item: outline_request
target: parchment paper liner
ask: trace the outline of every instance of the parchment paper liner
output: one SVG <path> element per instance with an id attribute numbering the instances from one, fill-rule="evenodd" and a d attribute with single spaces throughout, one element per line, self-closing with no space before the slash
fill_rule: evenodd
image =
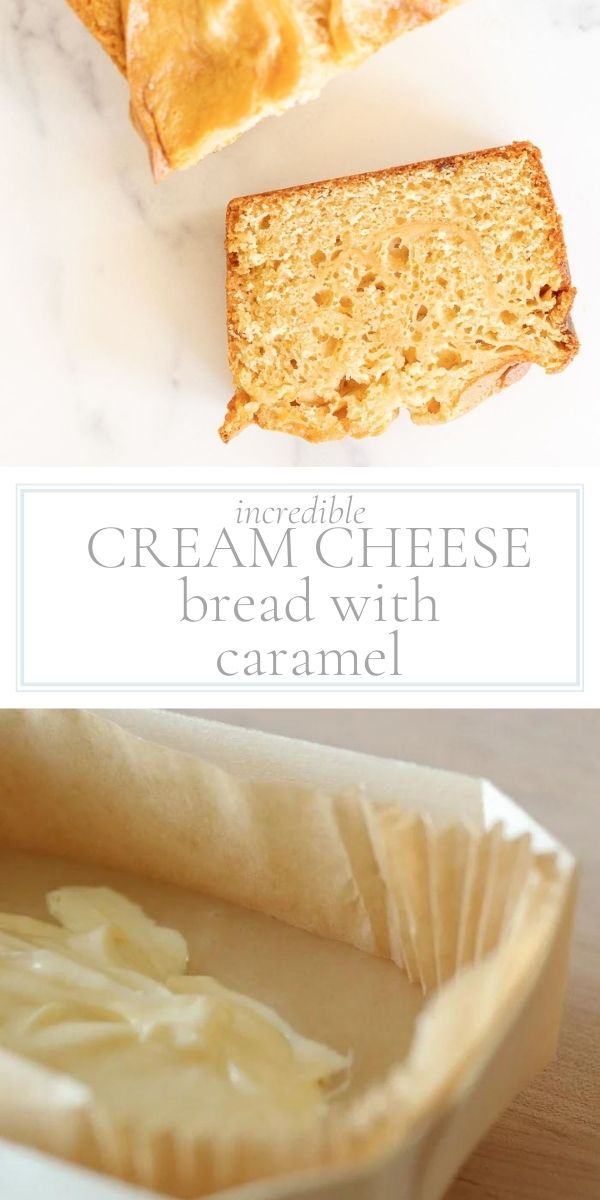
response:
<path id="1" fill-rule="evenodd" d="M 11 848 L 128 869 L 225 899 L 395 962 L 427 993 L 441 987 L 422 1011 L 409 1057 L 368 1093 L 331 1113 L 308 1133 L 291 1140 L 265 1127 L 257 1137 L 236 1137 L 222 1130 L 215 1138 L 186 1138 L 171 1128 L 152 1134 L 111 1116 L 72 1080 L 0 1051 L 0 1133 L 72 1161 L 172 1195 L 193 1197 L 269 1176 L 324 1167 L 357 1167 L 410 1141 L 432 1116 L 456 1104 L 475 1072 L 480 1071 L 533 986 L 564 911 L 570 879 L 555 855 L 534 853 L 529 836 L 508 839 L 499 823 L 484 831 L 475 822 L 450 825 L 368 797 L 358 788 L 337 795 L 287 784 L 238 779 L 195 757 L 136 737 L 109 721 L 81 712 L 9 712 L 0 713 L 0 837 Z"/>

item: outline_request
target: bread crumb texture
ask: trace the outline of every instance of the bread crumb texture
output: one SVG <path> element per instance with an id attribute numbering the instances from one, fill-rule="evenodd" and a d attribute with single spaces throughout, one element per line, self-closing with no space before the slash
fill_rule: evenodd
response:
<path id="1" fill-rule="evenodd" d="M 202 4 L 188 0 L 68 0 L 74 10 L 127 77 L 130 91 L 130 110 L 133 123 L 147 143 L 155 179 L 193 164 L 213 150 L 223 147 L 266 116 L 280 113 L 295 103 L 315 97 L 327 81 L 345 67 L 354 66 L 391 39 L 445 12 L 463 0 L 202 0 Z"/>
<path id="2" fill-rule="evenodd" d="M 227 218 L 229 364 L 237 387 L 220 434 L 226 442 L 251 422 L 315 441 L 381 434 L 403 408 L 415 422 L 443 422 L 461 414 L 503 387 L 518 380 L 533 363 L 552 373 L 565 368 L 579 347 L 569 316 L 573 298 L 561 224 L 538 150 L 529 142 L 231 201 Z"/>

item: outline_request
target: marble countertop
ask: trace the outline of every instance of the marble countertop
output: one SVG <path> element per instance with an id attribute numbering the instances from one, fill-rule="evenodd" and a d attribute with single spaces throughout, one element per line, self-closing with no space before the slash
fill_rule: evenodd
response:
<path id="1" fill-rule="evenodd" d="M 156 187 L 151 179 L 144 146 L 127 121 L 127 85 L 63 0 L 4 0 L 1 14 L 0 115 L 3 152 L 1 250 L 0 465 L 109 467 L 390 466 L 423 468 L 588 465 L 600 463 L 600 412 L 595 359 L 600 315 L 598 209 L 600 194 L 600 143 L 596 127 L 600 106 L 600 0 L 473 0 L 386 48 L 361 68 L 334 81 L 317 101 L 266 121 L 229 148 Z M 506 142 L 526 138 L 540 145 L 565 224 L 573 277 L 580 291 L 574 314 L 584 350 L 565 374 L 547 378 L 538 370 L 460 421 L 444 427 L 418 428 L 401 418 L 382 438 L 312 446 L 282 435 L 251 429 L 225 448 L 216 433 L 231 390 L 225 342 L 223 226 L 226 203 L 234 195 Z"/>

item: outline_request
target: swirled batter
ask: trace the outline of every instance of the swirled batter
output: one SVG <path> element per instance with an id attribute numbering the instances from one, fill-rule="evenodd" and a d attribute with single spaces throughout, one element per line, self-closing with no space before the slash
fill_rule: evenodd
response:
<path id="1" fill-rule="evenodd" d="M 175 930 L 158 926 L 135 904 L 110 888 L 66 887 L 46 894 L 52 923 L 18 915 L 0 914 L 0 1044 L 5 1048 L 78 1079 L 116 1114 L 140 1120 L 151 1126 L 175 1125 L 191 1133 L 218 1128 L 223 1122 L 243 1128 L 267 1122 L 297 1126 L 315 1118 L 326 1109 L 327 1100 L 347 1079 L 350 1059 L 299 1034 L 270 1007 L 224 987 L 211 977 L 187 975 L 188 951 L 185 939 Z"/>

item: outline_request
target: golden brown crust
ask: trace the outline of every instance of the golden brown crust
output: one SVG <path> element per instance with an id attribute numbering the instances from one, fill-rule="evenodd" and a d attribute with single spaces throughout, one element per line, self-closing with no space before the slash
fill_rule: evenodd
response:
<path id="1" fill-rule="evenodd" d="M 517 157 L 525 151 L 530 154 L 539 162 L 543 177 L 547 184 L 547 179 L 541 165 L 541 150 L 529 141 L 520 141 L 497 147 L 491 147 L 428 160 L 422 160 L 396 166 L 344 176 L 332 177 L 325 179 L 233 198 L 228 205 L 226 218 L 228 235 L 233 227 L 233 222 L 239 211 L 254 202 L 276 197 L 291 196 L 308 192 L 320 193 L 324 195 L 333 187 L 338 188 L 364 181 L 377 181 L 413 173 L 425 168 L 432 167 L 440 170 L 455 170 L 462 164 L 469 161 Z"/>
<path id="2" fill-rule="evenodd" d="M 317 444 L 331 440 L 340 440 L 349 435 L 358 438 L 372 435 L 368 432 L 354 432 L 343 422 L 337 422 L 331 431 L 326 431 L 318 424 L 318 416 L 311 421 L 307 420 L 306 410 L 297 410 L 289 406 L 284 410 L 254 403 L 244 390 L 239 388 L 228 404 L 225 420 L 218 433 L 226 444 L 251 424 L 255 424 L 266 430 L 285 433 L 301 437 L 312 444 Z M 411 421 L 415 424 L 445 424 L 471 411 L 486 399 L 523 379 L 531 367 L 531 363 L 525 361 L 518 363 L 505 364 L 472 381 L 469 385 L 455 400 L 447 409 L 427 407 L 420 412 L 411 413 Z"/>
<path id="3" fill-rule="evenodd" d="M 249 396 L 242 389 L 238 389 L 228 404 L 224 421 L 219 431 L 222 441 L 228 443 L 246 427 L 254 422 L 260 424 L 257 413 L 253 412 Z"/>
<path id="4" fill-rule="evenodd" d="M 313 98 L 340 70 L 357 64 L 395 37 L 444 13 L 463 0 L 386 0 L 375 5 L 369 0 L 249 0 L 207 0 L 192 6 L 173 0 L 103 0 L 67 0 L 130 82 L 133 125 L 147 142 L 156 179 L 190 165 L 207 154 L 230 143 L 265 116 L 282 112 L 297 102 Z M 272 44 L 279 25 L 279 52 Z M 261 28 L 264 48 L 259 45 Z"/>
<path id="5" fill-rule="evenodd" d="M 128 0 L 126 27 L 127 65 L 133 121 L 148 144 L 155 179 L 194 163 L 201 156 L 265 114 L 287 104 L 301 86 L 305 63 L 303 40 L 293 6 L 286 0 L 230 0 L 226 6 L 219 0 L 207 0 L 193 13 L 177 0 L 163 0 L 149 17 L 146 0 Z"/>
<path id="6" fill-rule="evenodd" d="M 126 75 L 126 57 L 124 28 L 121 4 L 121 0 L 67 0 L 72 9 L 99 43 L 122 73 Z"/>
<path id="7" fill-rule="evenodd" d="M 562 218 L 558 211 L 549 180 L 542 163 L 541 151 L 530 143 L 522 143 L 530 148 L 536 165 L 536 182 L 540 191 L 547 201 L 549 210 L 554 216 L 547 233 L 548 239 L 556 252 L 561 276 L 561 285 L 551 319 L 564 340 L 565 350 L 563 365 L 556 370 L 562 369 L 569 363 L 579 350 L 580 346 L 573 322 L 571 312 L 576 295 L 576 289 L 572 286 L 570 269 L 564 235 Z"/>

